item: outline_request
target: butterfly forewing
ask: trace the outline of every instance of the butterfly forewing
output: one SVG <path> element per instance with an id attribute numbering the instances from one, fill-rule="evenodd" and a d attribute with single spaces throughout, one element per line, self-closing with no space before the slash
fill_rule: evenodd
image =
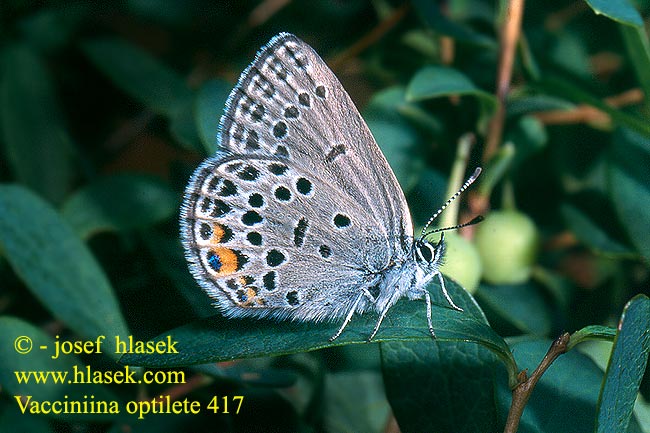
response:
<path id="1" fill-rule="evenodd" d="M 412 236 L 412 224 L 404 196 L 393 173 L 358 111 L 337 78 L 313 49 L 295 36 L 285 33 L 275 37 L 259 52 L 253 62 L 242 75 L 231 95 L 221 123 L 219 140 L 221 148 L 236 154 L 266 154 L 288 159 L 291 163 L 317 175 L 362 205 L 369 217 L 373 229 L 397 235 L 392 237 Z M 394 239 L 394 246 L 401 239 Z"/>

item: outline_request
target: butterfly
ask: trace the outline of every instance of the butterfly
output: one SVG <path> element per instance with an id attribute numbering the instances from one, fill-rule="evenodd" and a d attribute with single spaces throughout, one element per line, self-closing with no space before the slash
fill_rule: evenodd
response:
<path id="1" fill-rule="evenodd" d="M 440 270 L 445 251 L 444 232 L 437 244 L 427 240 L 427 227 L 444 208 L 473 182 L 480 173 L 479 168 L 455 195 L 431 218 L 418 238 L 414 237 L 413 225 L 405 197 L 392 170 L 351 99 L 331 70 L 310 46 L 292 34 L 280 33 L 259 51 L 230 94 L 218 130 L 218 151 L 195 170 L 186 189 L 180 215 L 180 234 L 191 273 L 225 316 L 232 318 L 246 317 L 315 322 L 340 320 L 342 324 L 330 340 L 338 338 L 356 313 L 377 312 L 379 318 L 368 340 L 375 336 L 389 309 L 402 297 L 425 300 L 429 331 L 435 337 L 431 319 L 431 297 L 425 286 L 436 277 L 449 304 L 460 311 L 447 292 Z"/>

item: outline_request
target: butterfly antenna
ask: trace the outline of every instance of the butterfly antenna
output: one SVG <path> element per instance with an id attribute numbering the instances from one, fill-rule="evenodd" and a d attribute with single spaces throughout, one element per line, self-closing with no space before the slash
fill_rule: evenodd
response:
<path id="1" fill-rule="evenodd" d="M 477 167 L 473 173 L 465 182 L 456 193 L 445 202 L 438 211 L 435 212 L 433 216 L 429 219 L 423 228 L 421 233 L 420 240 L 425 239 L 423 238 L 427 235 L 426 231 L 430 225 L 440 214 L 478 178 L 482 170 L 481 167 Z M 456 226 L 443 229 L 438 229 L 429 233 L 433 233 L 444 230 L 458 228 L 474 224 L 480 221 L 472 222 L 480 217 L 478 217 L 467 223 Z"/>
<path id="2" fill-rule="evenodd" d="M 439 228 L 432 230 L 424 234 L 423 234 L 422 238 L 426 238 L 425 237 L 435 233 L 442 232 L 449 230 L 459 229 L 468 226 L 474 225 L 479 223 L 485 219 L 482 215 L 478 215 L 470 221 L 464 223 L 449 227 Z"/>

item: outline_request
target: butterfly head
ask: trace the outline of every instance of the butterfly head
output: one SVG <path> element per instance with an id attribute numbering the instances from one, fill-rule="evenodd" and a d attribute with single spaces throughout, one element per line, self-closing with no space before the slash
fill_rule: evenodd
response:
<path id="1" fill-rule="evenodd" d="M 444 241 L 444 232 L 442 232 L 439 241 L 436 243 L 430 242 L 429 240 L 422 238 L 416 240 L 414 247 L 416 262 L 422 268 L 432 271 L 440 267 L 443 261 L 446 245 Z"/>

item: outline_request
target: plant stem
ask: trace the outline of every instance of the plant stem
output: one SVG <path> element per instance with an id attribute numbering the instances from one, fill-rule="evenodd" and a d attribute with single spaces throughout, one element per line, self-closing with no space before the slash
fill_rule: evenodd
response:
<path id="1" fill-rule="evenodd" d="M 559 356 L 567 351 L 567 347 L 570 340 L 570 333 L 562 333 L 552 344 L 547 353 L 530 377 L 526 378 L 526 370 L 520 371 L 519 376 L 520 384 L 512 390 L 512 401 L 505 427 L 504 433 L 516 433 L 525 407 L 535 386 L 541 377 L 554 361 Z"/>
<path id="2" fill-rule="evenodd" d="M 516 48 L 520 33 L 524 7 L 524 0 L 509 0 L 506 9 L 504 21 L 501 29 L 500 40 L 500 48 L 496 87 L 497 107 L 496 111 L 489 124 L 485 147 L 483 157 L 483 162 L 489 161 L 493 155 L 497 152 L 502 138 L 503 128 L 505 120 L 505 101 L 508 91 L 509 91 Z"/>

